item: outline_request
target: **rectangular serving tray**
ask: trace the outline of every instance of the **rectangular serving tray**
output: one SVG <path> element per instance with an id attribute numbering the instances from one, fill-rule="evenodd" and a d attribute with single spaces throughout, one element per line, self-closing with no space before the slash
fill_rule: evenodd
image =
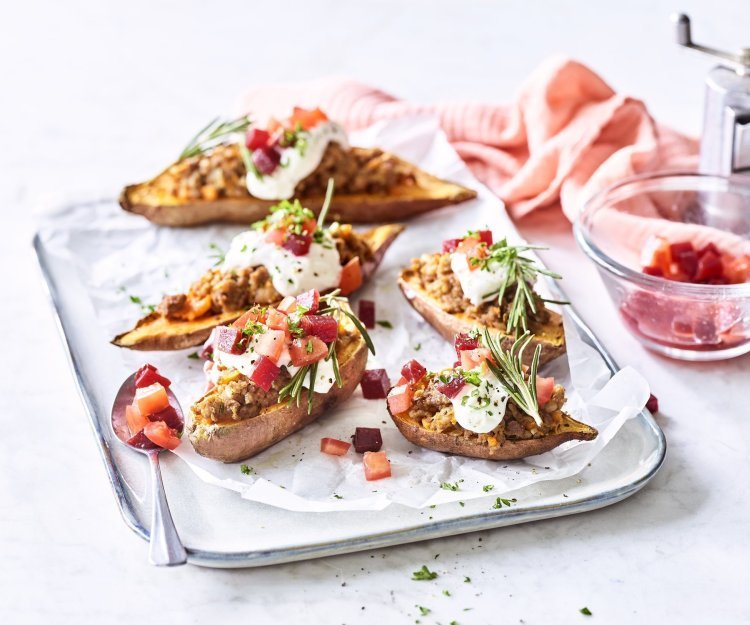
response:
<path id="1" fill-rule="evenodd" d="M 591 465 L 574 478 L 538 483 L 513 493 L 518 502 L 511 508 L 493 509 L 491 497 L 469 501 L 463 506 L 448 504 L 422 510 L 394 504 L 379 512 L 353 512 L 297 513 L 242 499 L 237 494 L 202 482 L 184 463 L 172 454 L 162 454 L 163 475 L 173 517 L 193 564 L 210 567 L 255 567 L 384 547 L 590 511 L 621 501 L 641 489 L 658 472 L 666 453 L 665 437 L 647 410 L 627 422 Z M 43 238 L 37 233 L 33 244 L 67 357 L 121 514 L 128 527 L 146 541 L 149 537 L 150 501 L 147 490 L 147 459 L 129 451 L 115 439 L 108 421 L 113 390 L 101 382 L 110 355 L 91 338 L 91 329 L 99 326 L 92 307 L 81 304 L 83 287 L 73 271 L 72 260 L 50 255 Z M 597 338 L 571 307 L 569 312 L 582 339 L 598 351 L 613 374 L 619 369 Z M 549 285 L 558 299 L 566 299 L 555 285 Z"/>

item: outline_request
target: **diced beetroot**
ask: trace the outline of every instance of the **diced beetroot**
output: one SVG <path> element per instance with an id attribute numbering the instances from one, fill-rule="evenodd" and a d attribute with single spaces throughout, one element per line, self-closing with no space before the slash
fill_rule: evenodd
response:
<path id="1" fill-rule="evenodd" d="M 658 399 L 654 394 L 650 394 L 649 398 L 646 404 L 646 408 L 652 413 L 659 412 L 659 404 Z"/>
<path id="2" fill-rule="evenodd" d="M 263 147 L 267 147 L 270 139 L 270 133 L 265 130 L 258 128 L 251 128 L 247 131 L 246 140 L 246 145 L 249 150 L 253 151 Z"/>
<path id="3" fill-rule="evenodd" d="M 648 266 L 643 268 L 643 273 L 653 276 L 658 277 L 664 277 L 663 270 L 659 267 L 654 267 Z"/>
<path id="4" fill-rule="evenodd" d="M 359 305 L 359 319 L 366 328 L 371 329 L 375 328 L 375 323 L 376 319 L 375 312 L 375 302 L 368 300 L 360 300 Z"/>
<path id="5" fill-rule="evenodd" d="M 250 379 L 262 389 L 267 392 L 269 391 L 273 383 L 280 373 L 280 368 L 268 358 L 263 356 L 256 365 L 250 378 Z"/>
<path id="6" fill-rule="evenodd" d="M 300 318 L 300 326 L 304 331 L 306 336 L 316 336 L 326 343 L 331 343 L 336 340 L 338 333 L 338 322 L 333 317 L 323 315 L 319 316 L 315 315 L 306 315 Z"/>
<path id="7" fill-rule="evenodd" d="M 473 337 L 466 333 L 460 333 L 455 336 L 454 343 L 458 359 L 461 359 L 461 351 L 468 350 L 472 350 L 478 348 L 479 344 L 479 337 Z"/>
<path id="8" fill-rule="evenodd" d="M 309 252 L 312 241 L 312 237 L 308 235 L 301 235 L 290 233 L 287 238 L 282 247 L 292 252 L 296 256 L 301 256 L 305 255 Z"/>
<path id="9" fill-rule="evenodd" d="M 493 238 L 491 230 L 479 230 L 477 234 L 478 234 L 479 240 L 489 246 L 491 246 L 493 242 Z"/>
<path id="10" fill-rule="evenodd" d="M 455 377 L 446 382 L 438 381 L 436 385 L 436 389 L 447 397 L 452 399 L 457 396 L 465 384 L 465 383 L 461 377 Z"/>
<path id="11" fill-rule="evenodd" d="M 413 359 L 406 363 L 403 367 L 401 371 L 402 376 L 410 383 L 413 384 L 422 379 L 426 373 L 426 368 L 417 361 Z"/>
<path id="12" fill-rule="evenodd" d="M 159 448 L 159 446 L 154 443 L 149 439 L 145 435 L 142 430 L 136 434 L 129 439 L 128 439 L 127 443 L 132 446 L 141 449 L 150 450 Z"/>
<path id="13" fill-rule="evenodd" d="M 240 343 L 244 337 L 240 329 L 228 326 L 219 326 L 216 330 L 214 348 L 225 353 L 239 354 L 243 351 L 240 345 Z"/>
<path id="14" fill-rule="evenodd" d="M 709 250 L 699 258 L 697 270 L 694 277 L 695 281 L 704 281 L 709 279 L 722 277 L 723 271 L 722 261 L 720 256 Z"/>
<path id="15" fill-rule="evenodd" d="M 276 149 L 268 147 L 261 147 L 261 148 L 254 150 L 252 154 L 252 161 L 258 171 L 263 175 L 268 175 L 274 172 L 280 163 L 281 155 Z"/>
<path id="16" fill-rule="evenodd" d="M 159 374 L 157 368 L 150 364 L 146 364 L 137 370 L 135 378 L 135 387 L 140 388 L 150 386 L 155 383 L 159 383 L 166 388 L 170 387 L 171 381 L 165 377 Z"/>
<path id="17" fill-rule="evenodd" d="M 457 247 L 461 243 L 462 239 L 447 239 L 442 242 L 442 253 L 446 254 L 447 253 L 451 253 L 455 252 Z"/>
<path id="18" fill-rule="evenodd" d="M 382 436 L 379 428 L 357 427 L 353 438 L 353 443 L 356 453 L 363 453 L 368 451 L 375 452 L 379 451 L 382 446 Z"/>
<path id="19" fill-rule="evenodd" d="M 681 254 L 685 252 L 695 251 L 691 242 L 687 241 L 682 241 L 684 242 L 671 243 L 669 247 L 673 259 L 676 254 Z"/>
<path id="20" fill-rule="evenodd" d="M 382 399 L 386 398 L 390 387 L 390 382 L 387 373 L 385 369 L 373 369 L 364 371 L 361 381 L 361 388 L 365 399 Z"/>
<path id="21" fill-rule="evenodd" d="M 687 276 L 690 281 L 695 277 L 698 267 L 699 258 L 689 242 L 685 244 L 672 244 L 670 247 L 673 260 L 678 266 Z M 688 246 L 686 250 L 684 246 Z"/>
<path id="22" fill-rule="evenodd" d="M 179 432 L 181 432 L 183 428 L 183 420 L 178 414 L 174 407 L 170 405 L 166 408 L 149 416 L 148 419 L 151 421 L 162 421 L 166 423 L 168 427 Z"/>
<path id="23" fill-rule="evenodd" d="M 717 246 L 713 242 L 709 242 L 709 243 L 702 247 L 697 253 L 699 257 L 711 251 L 714 255 L 721 256 L 721 252 Z"/>
<path id="24" fill-rule="evenodd" d="M 307 309 L 307 314 L 314 314 L 318 311 L 320 295 L 318 291 L 314 289 L 312 289 L 297 296 L 296 300 L 299 305 Z"/>

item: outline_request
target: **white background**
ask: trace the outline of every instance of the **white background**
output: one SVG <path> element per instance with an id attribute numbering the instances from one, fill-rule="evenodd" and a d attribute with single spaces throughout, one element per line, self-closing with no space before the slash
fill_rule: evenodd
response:
<path id="1" fill-rule="evenodd" d="M 675 363 L 645 352 L 616 320 L 600 282 L 570 240 L 569 228 L 555 213 L 538 216 L 520 226 L 529 239 L 556 245 L 547 262 L 566 275 L 567 293 L 621 363 L 637 366 L 649 379 L 662 404 L 659 419 L 670 445 L 666 464 L 649 488 L 625 502 L 595 513 L 380 551 L 257 570 L 216 572 L 193 567 L 160 571 L 146 565 L 146 546 L 123 526 L 74 388 L 30 252 L 31 210 L 53 199 L 79 192 L 115 195 L 122 184 L 147 177 L 169 161 L 194 130 L 230 106 L 245 85 L 337 74 L 372 82 L 402 96 L 421 101 L 469 99 L 507 101 L 527 74 L 549 54 L 568 54 L 593 66 L 617 89 L 645 100 L 656 117 L 690 133 L 699 133 L 702 110 L 702 80 L 711 62 L 675 48 L 667 16 L 684 9 L 694 18 L 696 40 L 731 48 L 750 44 L 750 4 L 745 1 L 452 1 L 162 2 L 25 2 L 0 7 L 0 221 L 3 286 L 0 309 L 4 357 L 0 365 L 3 435 L 0 458 L 0 620 L 5 623 L 213 622 L 284 623 L 493 623 L 741 623 L 750 617 L 747 588 L 750 413 L 746 392 L 750 358 L 706 366 Z M 441 573 L 436 582 L 411 582 L 408 578 L 424 563 Z M 587 618 L 578 612 L 585 605 L 595 614 Z M 433 611 L 420 617 L 417 603 Z"/>

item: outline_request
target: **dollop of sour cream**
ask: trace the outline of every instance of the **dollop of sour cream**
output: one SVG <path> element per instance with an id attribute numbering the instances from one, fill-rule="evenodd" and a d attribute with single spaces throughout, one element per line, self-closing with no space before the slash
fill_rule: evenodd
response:
<path id="1" fill-rule="evenodd" d="M 506 271 L 497 263 L 490 262 L 487 267 L 482 267 L 471 270 L 466 254 L 455 252 L 451 254 L 451 270 L 458 279 L 465 297 L 474 305 L 477 306 L 484 302 L 489 301 L 497 297 L 498 291 L 506 277 Z"/>
<path id="2" fill-rule="evenodd" d="M 282 149 L 280 164 L 271 174 L 258 176 L 250 172 L 246 175 L 246 183 L 249 193 L 257 198 L 272 200 L 289 199 L 293 197 L 295 188 L 299 182 L 308 176 L 318 167 L 329 144 L 333 142 L 337 143 L 345 149 L 349 147 L 348 138 L 343 127 L 333 121 L 325 121 L 304 132 L 300 133 L 305 142 L 302 150 L 297 146 Z"/>
<path id="3" fill-rule="evenodd" d="M 479 386 L 467 383 L 457 395 L 451 399 L 456 420 L 464 429 L 477 433 L 488 433 L 495 429 L 501 422 L 505 414 L 509 397 L 507 390 L 492 374 L 475 369 L 480 374 L 479 378 L 480 382 Z"/>
<path id="4" fill-rule="evenodd" d="M 339 286 L 342 272 L 339 255 L 335 242 L 328 231 L 323 230 L 323 238 L 321 242 L 312 242 L 308 253 L 298 257 L 290 251 L 265 240 L 265 232 L 258 230 L 249 230 L 234 237 L 221 268 L 225 271 L 238 268 L 260 266 L 265 266 L 271 277 L 274 288 L 283 296 L 295 296 L 311 289 L 315 289 L 322 292 Z"/>

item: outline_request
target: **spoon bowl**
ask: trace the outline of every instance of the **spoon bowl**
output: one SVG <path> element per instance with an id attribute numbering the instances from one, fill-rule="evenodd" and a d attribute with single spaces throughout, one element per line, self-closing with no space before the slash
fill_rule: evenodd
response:
<path id="1" fill-rule="evenodd" d="M 163 449 L 152 442 L 141 432 L 133 436 L 128 427 L 126 417 L 126 407 L 132 404 L 135 394 L 135 373 L 125 379 L 118 392 L 114 401 L 111 414 L 111 421 L 113 432 L 122 443 L 131 449 L 148 456 L 150 465 L 152 501 L 152 519 L 150 533 L 149 561 L 156 566 L 172 566 L 186 563 L 187 559 L 186 551 L 180 540 L 170 513 L 162 480 L 159 462 L 159 454 Z M 182 432 L 184 425 L 184 417 L 180 404 L 171 390 L 167 388 L 168 399 L 178 418 L 178 432 Z"/>

